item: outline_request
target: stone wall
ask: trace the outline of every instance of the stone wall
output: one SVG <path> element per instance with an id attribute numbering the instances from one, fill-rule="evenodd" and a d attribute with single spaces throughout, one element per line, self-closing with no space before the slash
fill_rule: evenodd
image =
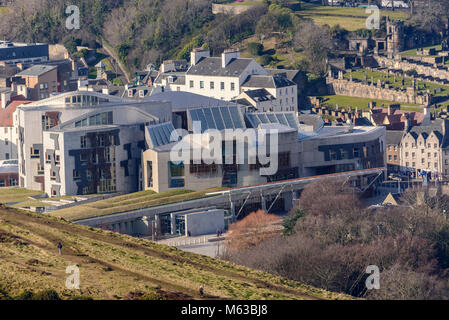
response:
<path id="1" fill-rule="evenodd" d="M 394 88 L 386 88 L 384 84 L 379 83 L 375 85 L 372 83 L 370 84 L 343 79 L 338 79 L 328 78 L 327 81 L 329 93 L 332 94 L 347 96 L 373 99 L 386 100 L 401 103 L 417 104 L 422 105 L 427 105 L 431 99 L 428 94 L 420 95 L 422 94 L 417 94 L 413 88 L 409 88 L 408 90 L 404 91 Z"/>
<path id="2" fill-rule="evenodd" d="M 392 59 L 382 56 L 375 56 L 376 61 L 380 67 L 384 67 L 392 69 L 398 69 L 406 71 L 411 70 L 416 70 L 420 74 L 437 78 L 449 80 L 449 69 L 444 66 L 440 66 L 432 65 L 421 63 L 416 63 L 403 58 L 397 59 Z"/>

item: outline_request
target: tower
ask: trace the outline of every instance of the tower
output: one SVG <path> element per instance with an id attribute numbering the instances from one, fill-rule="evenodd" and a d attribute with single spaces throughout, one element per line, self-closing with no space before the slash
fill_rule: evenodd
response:
<path id="1" fill-rule="evenodd" d="M 404 26 L 402 21 L 394 21 L 388 18 L 386 22 L 387 33 L 386 31 L 387 37 L 387 54 L 396 54 L 404 50 Z"/>

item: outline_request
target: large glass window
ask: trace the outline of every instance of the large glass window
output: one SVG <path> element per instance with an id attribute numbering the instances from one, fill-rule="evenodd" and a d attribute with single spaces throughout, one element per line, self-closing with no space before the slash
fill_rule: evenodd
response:
<path id="1" fill-rule="evenodd" d="M 169 164 L 169 168 L 170 176 L 173 177 L 182 177 L 186 174 L 185 173 L 184 163 L 182 162 L 176 163 L 178 162 L 171 162 L 170 160 Z"/>

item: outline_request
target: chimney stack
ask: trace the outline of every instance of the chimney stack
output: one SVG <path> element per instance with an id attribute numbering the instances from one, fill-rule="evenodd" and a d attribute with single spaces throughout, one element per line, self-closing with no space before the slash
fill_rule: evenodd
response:
<path id="1" fill-rule="evenodd" d="M 195 48 L 191 53 L 191 60 L 190 62 L 192 66 L 196 65 L 202 58 L 209 58 L 210 56 L 210 51 L 208 50 L 203 49 L 199 48 Z"/>
<path id="2" fill-rule="evenodd" d="M 222 68 L 225 68 L 229 63 L 232 59 L 236 59 L 240 58 L 240 53 L 238 48 L 234 49 L 226 49 L 222 54 Z"/>
<path id="3" fill-rule="evenodd" d="M 4 109 L 5 109 L 11 100 L 12 91 L 3 91 L 1 94 L 1 108 Z"/>

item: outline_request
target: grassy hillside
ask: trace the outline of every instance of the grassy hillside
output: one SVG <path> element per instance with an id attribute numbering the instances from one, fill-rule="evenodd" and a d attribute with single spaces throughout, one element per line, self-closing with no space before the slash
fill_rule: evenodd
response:
<path id="1" fill-rule="evenodd" d="M 332 27 L 337 25 L 349 31 L 354 31 L 360 29 L 366 28 L 366 20 L 370 15 L 372 13 L 367 13 L 365 8 L 354 8 L 335 6 L 336 7 L 328 6 L 322 6 L 301 1 L 301 11 L 297 12 L 299 16 L 312 19 L 317 25 L 324 25 L 326 24 Z M 405 20 L 409 14 L 405 11 L 400 11 L 380 10 L 381 16 L 387 16 L 394 19 L 401 20 Z"/>
<path id="2" fill-rule="evenodd" d="M 206 299 L 344 299 L 348 296 L 331 293 L 266 273 L 203 256 L 181 251 L 175 248 L 155 244 L 145 240 L 138 239 L 101 230 L 84 227 L 46 216 L 0 207 L 0 300 L 3 292 L 6 296 L 14 297 L 28 290 L 35 292 L 43 290 L 55 290 L 62 299 L 71 299 L 77 296 L 90 297 L 96 299 L 125 299 L 146 294 L 152 298 L 185 299 L 199 299 L 198 288 L 202 283 L 206 287 Z M 67 266 L 77 265 L 80 269 L 80 290 L 66 290 L 65 285 L 67 275 L 65 271 Z M 63 243 L 62 256 L 58 255 L 57 242 Z"/>
<path id="3" fill-rule="evenodd" d="M 218 188 L 195 192 L 187 190 L 177 190 L 159 193 L 156 193 L 152 191 L 144 191 L 111 198 L 95 202 L 85 204 L 61 210 L 55 211 L 54 215 L 69 220 L 78 220 L 96 216 L 100 216 L 123 212 L 167 204 L 168 204 L 197 199 L 206 197 L 206 193 L 219 190 L 219 188 Z"/>

